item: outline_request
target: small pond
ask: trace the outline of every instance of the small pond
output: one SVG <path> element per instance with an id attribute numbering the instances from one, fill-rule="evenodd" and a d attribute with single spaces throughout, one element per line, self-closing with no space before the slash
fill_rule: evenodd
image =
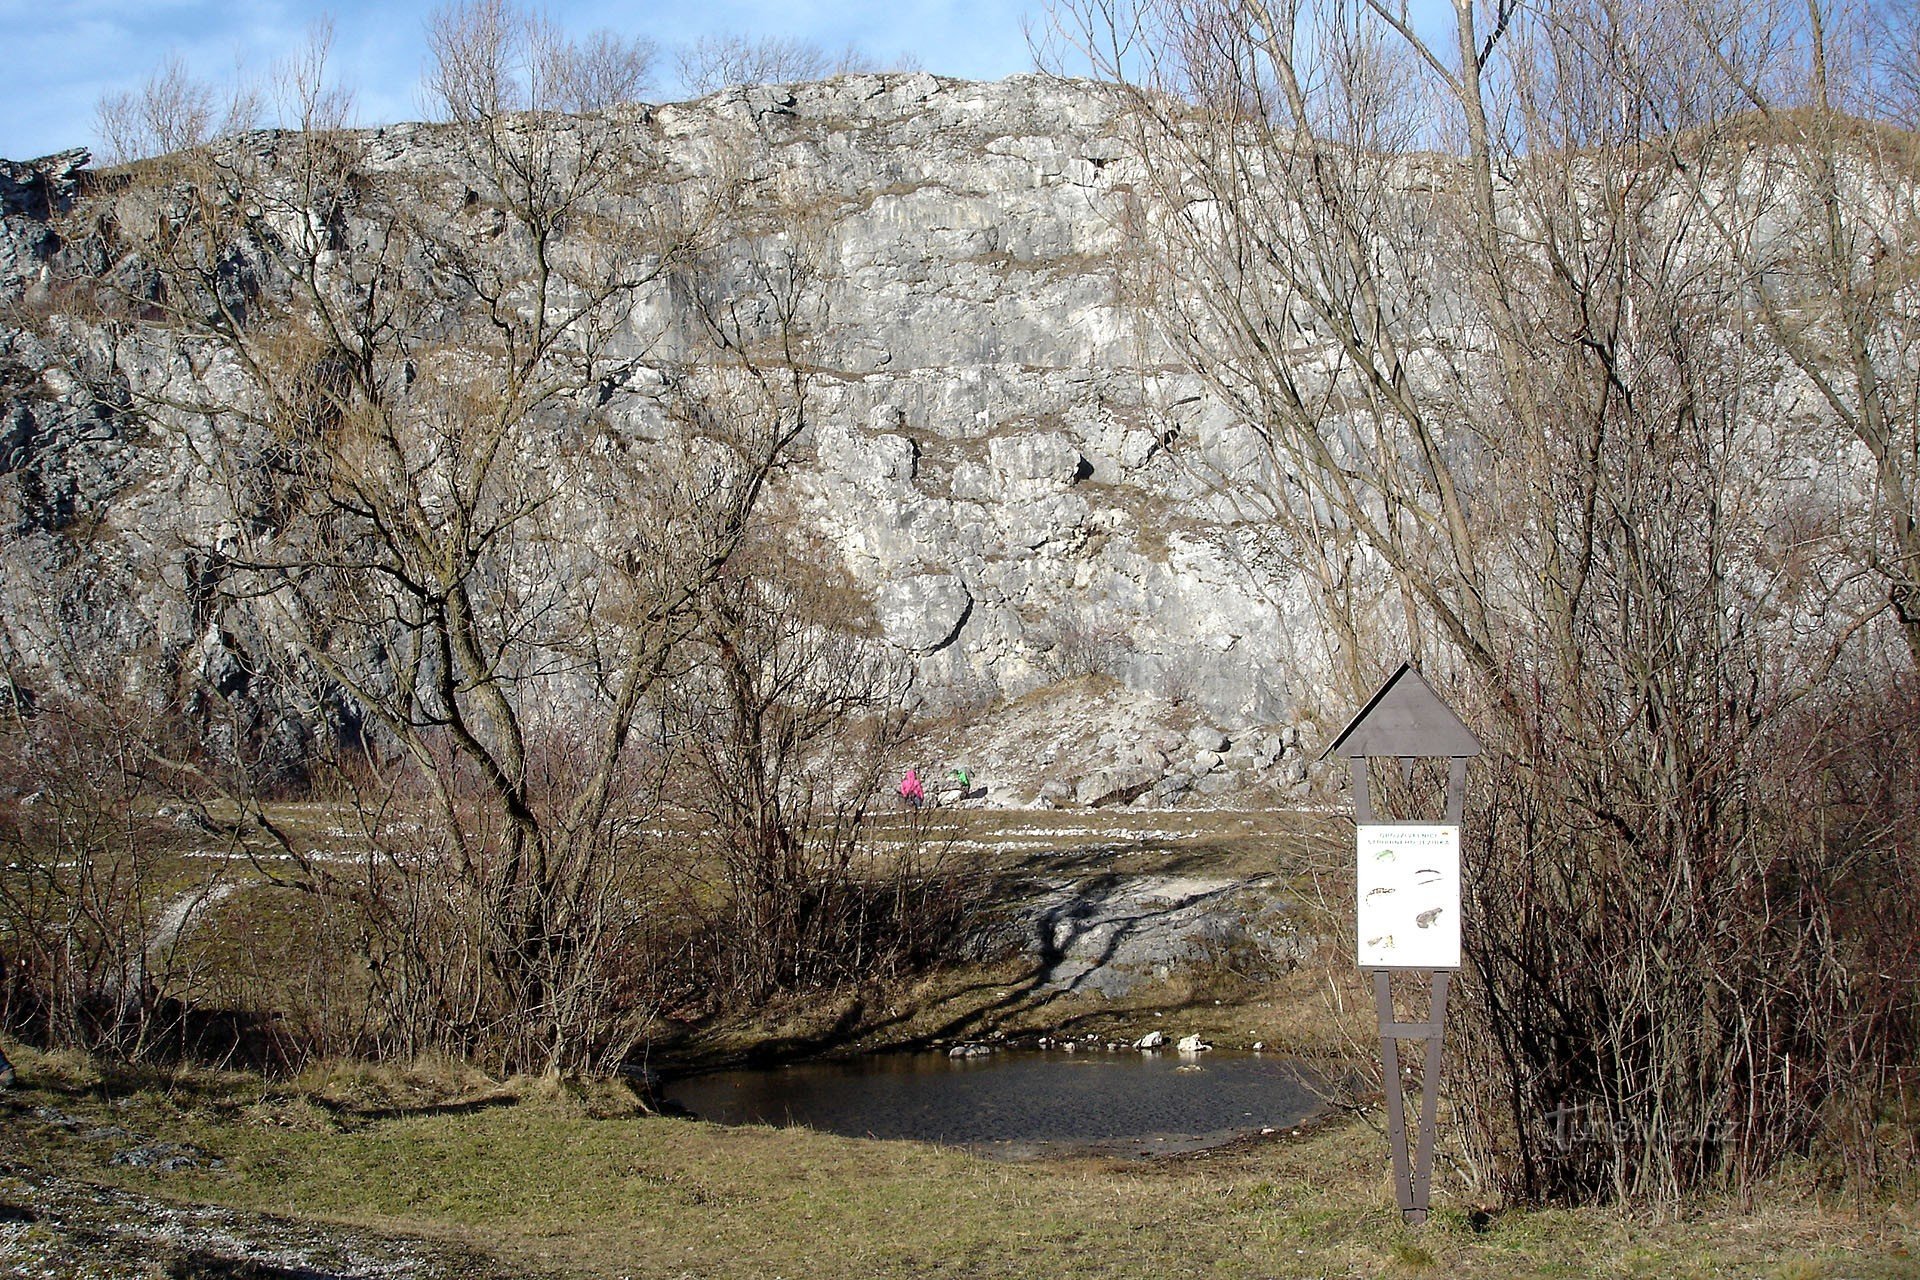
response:
<path id="1" fill-rule="evenodd" d="M 794 1124 L 848 1136 L 939 1142 L 1012 1158 L 1052 1154 L 1161 1155 L 1201 1150 L 1268 1127 L 1287 1128 L 1319 1114 L 1324 1105 L 1304 1067 L 1280 1056 L 1212 1052 L 1197 1056 L 1134 1052 L 1070 1054 L 1015 1051 L 959 1060 L 936 1053 L 881 1055 L 859 1060 L 722 1072 L 683 1079 L 665 1087 L 666 1098 L 702 1118 L 726 1124 Z"/>

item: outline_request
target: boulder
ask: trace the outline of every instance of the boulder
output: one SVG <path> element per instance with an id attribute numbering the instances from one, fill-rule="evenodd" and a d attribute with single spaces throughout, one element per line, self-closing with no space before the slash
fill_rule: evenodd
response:
<path id="1" fill-rule="evenodd" d="M 1239 789 L 1244 783 L 1243 775 L 1222 768 L 1197 779 L 1193 787 L 1194 792 L 1202 796 L 1211 797 L 1225 796 Z"/>
<path id="2" fill-rule="evenodd" d="M 1084 460 L 1078 448 L 1061 432 L 1046 432 L 996 438 L 988 443 L 988 456 L 991 467 L 1007 480 L 1047 483 L 1063 487 L 1072 485 L 1080 478 Z"/>
<path id="3" fill-rule="evenodd" d="M 1074 790 L 1074 799 L 1077 804 L 1090 807 L 1127 804 L 1138 798 L 1160 781 L 1162 774 L 1157 767 L 1144 764 L 1134 764 L 1099 770 L 1080 779 Z"/>
<path id="4" fill-rule="evenodd" d="M 829 422 L 820 426 L 816 439 L 816 452 L 819 465 L 845 483 L 873 494 L 900 498 L 911 497 L 917 467 L 917 452 L 912 442 L 903 436 L 883 430 L 867 436 L 840 423 Z M 896 406 L 882 405 L 880 409 L 899 412 Z M 876 424 L 882 420 L 876 412 Z"/>
<path id="5" fill-rule="evenodd" d="M 1196 1055 L 1203 1052 L 1209 1051 L 1214 1047 L 1211 1043 L 1205 1042 L 1199 1034 L 1195 1033 L 1181 1038 L 1176 1044 L 1176 1048 L 1179 1053 L 1185 1055 Z"/>
<path id="6" fill-rule="evenodd" d="M 1188 742 L 1201 752 L 1220 753 L 1226 751 L 1230 742 L 1229 736 L 1220 729 L 1205 725 L 1199 725 L 1188 733 Z"/>
<path id="7" fill-rule="evenodd" d="M 1035 801 L 1041 808 L 1056 808 L 1072 799 L 1075 789 L 1065 781 L 1058 779 L 1051 779 L 1040 787 Z"/>
<path id="8" fill-rule="evenodd" d="M 1143 1051 L 1157 1050 L 1165 1046 L 1166 1038 L 1162 1031 L 1155 1030 L 1140 1037 L 1134 1044 L 1134 1048 Z"/>

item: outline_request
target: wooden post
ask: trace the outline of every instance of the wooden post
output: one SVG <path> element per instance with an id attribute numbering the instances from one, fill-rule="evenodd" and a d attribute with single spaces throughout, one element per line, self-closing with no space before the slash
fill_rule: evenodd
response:
<path id="1" fill-rule="evenodd" d="M 1430 997 L 1430 1014 L 1425 1022 L 1400 1022 L 1395 1013 L 1391 984 L 1392 970 L 1373 970 L 1374 992 L 1381 1039 L 1390 1147 L 1399 1207 L 1405 1223 L 1422 1226 L 1428 1217 L 1437 1120 L 1437 1102 L 1441 1071 L 1445 1010 L 1450 974 L 1447 970 L 1425 971 Z M 1398 1044 L 1403 1038 L 1425 1041 L 1420 1107 L 1411 1161 Z"/>

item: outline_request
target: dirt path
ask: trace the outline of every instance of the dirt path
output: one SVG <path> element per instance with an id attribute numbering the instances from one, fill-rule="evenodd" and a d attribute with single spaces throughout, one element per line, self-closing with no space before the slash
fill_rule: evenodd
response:
<path id="1" fill-rule="evenodd" d="M 375 1233 L 361 1228 L 299 1221 L 205 1205 L 183 1205 L 129 1191 L 95 1185 L 16 1161 L 0 1161 L 0 1275 L 68 1280 L 124 1280 L 128 1277 L 167 1277 L 173 1280 L 495 1280 L 527 1276 L 456 1244 Z"/>
<path id="2" fill-rule="evenodd" d="M 146 951 L 149 961 L 164 961 L 197 917 L 203 915 L 241 887 L 240 883 L 229 881 L 206 886 L 198 886 L 175 897 L 155 918 L 148 932 Z"/>

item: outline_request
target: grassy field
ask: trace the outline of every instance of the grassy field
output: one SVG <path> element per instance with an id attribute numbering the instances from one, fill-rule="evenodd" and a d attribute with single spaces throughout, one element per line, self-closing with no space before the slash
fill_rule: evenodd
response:
<path id="1" fill-rule="evenodd" d="M 1095 1160 L 1009 1164 L 931 1146 L 841 1139 L 796 1129 L 730 1128 L 640 1114 L 621 1088 L 576 1093 L 542 1082 L 497 1084 L 445 1069 L 417 1074 L 320 1069 L 281 1089 L 244 1076 L 109 1077 L 80 1061 L 23 1054 L 24 1089 L 3 1097 L 9 1174 L 0 1174 L 0 1206 L 18 1169 L 59 1168 L 65 1176 L 155 1196 L 430 1238 L 479 1252 L 497 1274 L 596 1277 L 1278 1276 L 1659 1277 L 1910 1277 L 1920 1272 L 1920 1215 L 1911 1204 L 1832 1202 L 1784 1178 L 1757 1212 L 1712 1202 L 1663 1221 L 1606 1210 L 1478 1212 L 1442 1174 L 1436 1219 L 1424 1229 L 1403 1228 L 1392 1210 L 1382 1139 L 1364 1116 L 1196 1157 L 1150 1162 Z M 112 1151 L 160 1135 L 219 1157 L 224 1167 L 161 1172 L 112 1164 Z"/>
<path id="2" fill-rule="evenodd" d="M 1806 1170 L 1788 1170 L 1752 1206 L 1702 1201 L 1681 1215 L 1653 1218 L 1609 1210 L 1498 1210 L 1476 1204 L 1456 1170 L 1438 1170 L 1435 1221 L 1416 1231 L 1397 1220 L 1378 1114 L 1364 1112 L 1194 1156 L 1149 1161 L 1079 1158 L 1013 1164 L 935 1146 L 844 1139 L 798 1129 L 730 1128 L 648 1114 L 624 1084 L 575 1089 L 549 1081 L 494 1081 L 468 1068 L 324 1065 L 277 1083 L 241 1073 L 120 1071 L 76 1057 L 20 1052 L 21 1088 L 0 1096 L 0 1274 L 153 1277 L 416 1274 L 404 1265 L 323 1267 L 271 1243 L 296 1228 L 310 1241 L 359 1231 L 374 1240 L 425 1241 L 431 1276 L 674 1277 L 1393 1277 L 1773 1277 L 1794 1280 L 1920 1276 L 1920 1214 L 1910 1197 L 1850 1198 Z M 1127 1038 L 1155 1028 L 1241 1046 L 1254 1040 L 1337 1065 L 1370 1048 L 1370 1017 L 1350 967 L 1323 946 L 1318 962 L 1262 979 L 1201 965 L 1116 1000 L 1039 991 L 1030 961 L 1007 959 L 865 990 L 802 998 L 663 1039 L 660 1060 L 685 1066 L 759 1054 L 786 1056 L 1045 1033 Z M 1344 854 L 1344 837 L 1313 815 L 954 813 L 940 815 L 936 837 L 972 854 L 1002 886 L 1148 875 L 1277 877 L 1310 929 Z M 209 915 L 207 941 L 259 952 L 276 931 L 269 894 L 249 889 Z M 180 1169 L 126 1164 L 128 1149 L 190 1143 Z M 220 1206 L 238 1216 L 208 1227 L 202 1207 L 168 1220 L 166 1205 Z M 329 825 L 319 810 L 309 817 L 317 839 Z"/>

